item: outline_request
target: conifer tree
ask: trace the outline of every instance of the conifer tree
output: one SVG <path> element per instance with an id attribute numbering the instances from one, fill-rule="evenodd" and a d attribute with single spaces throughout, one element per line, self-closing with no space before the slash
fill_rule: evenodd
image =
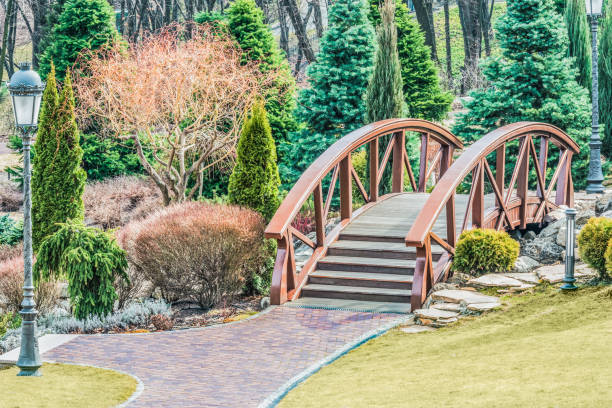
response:
<path id="1" fill-rule="evenodd" d="M 247 207 L 259 212 L 267 220 L 271 219 L 280 203 L 279 196 L 279 188 L 280 182 L 276 160 L 276 151 L 275 146 L 263 101 L 255 101 L 250 116 L 244 121 L 237 151 L 237 161 L 229 180 L 229 198 L 231 203 Z"/>
<path id="2" fill-rule="evenodd" d="M 368 10 L 364 0 L 336 0 L 330 8 L 328 19 L 328 28 L 320 41 L 320 51 L 316 60 L 308 68 L 309 87 L 301 91 L 298 97 L 297 119 L 304 124 L 304 129 L 291 135 L 291 156 L 287 167 L 292 169 L 291 179 L 296 180 L 304 169 L 308 166 L 336 140 L 363 125 L 366 111 L 364 98 L 373 69 L 374 58 L 374 30 L 367 16 Z"/>
<path id="3" fill-rule="evenodd" d="M 468 142 L 475 141 L 488 132 L 503 125 L 519 121 L 536 121 L 550 123 L 564 130 L 580 145 L 581 153 L 573 159 L 572 167 L 575 189 L 585 188 L 588 169 L 588 143 L 591 121 L 588 91 L 576 82 L 576 71 L 567 55 L 568 44 L 567 31 L 562 17 L 554 9 L 552 0 L 513 0 L 508 2 L 507 13 L 497 21 L 497 29 L 502 55 L 487 60 L 483 72 L 491 86 L 471 93 L 474 99 L 467 104 L 468 112 L 458 118 L 453 132 Z M 557 152 L 549 156 L 549 163 L 554 163 L 558 157 Z M 512 161 L 516 155 L 507 154 L 507 158 Z M 512 171 L 513 167 L 510 163 L 505 169 Z"/>
<path id="4" fill-rule="evenodd" d="M 95 50 L 112 40 L 118 39 L 119 35 L 116 29 L 114 11 L 107 0 L 68 0 L 64 5 L 62 12 L 47 41 L 47 45 L 41 57 L 39 69 L 42 75 L 46 76 L 50 71 L 51 63 L 55 64 L 59 79 L 61 80 L 66 69 L 73 65 L 83 50 Z"/>
<path id="5" fill-rule="evenodd" d="M 585 3 L 584 0 L 567 0 L 565 8 L 565 22 L 568 30 L 569 46 L 569 56 L 574 58 L 578 73 L 577 82 L 590 91 L 591 87 L 591 40 L 590 27 L 587 20 Z"/>
<path id="6" fill-rule="evenodd" d="M 599 54 L 598 62 L 599 64 L 599 92 L 600 122 L 603 126 L 601 151 L 603 155 L 610 159 L 612 158 L 612 2 L 609 1 L 606 7 L 605 17 L 601 22 Z"/>
<path id="7" fill-rule="evenodd" d="M 401 117 L 403 112 L 403 100 L 401 70 L 397 50 L 397 31 L 394 19 L 395 6 L 393 0 L 386 0 L 381 9 L 381 23 L 377 28 L 377 40 L 378 46 L 376 54 L 374 73 L 367 89 L 367 122 L 373 122 L 384 119 Z"/>
<path id="8" fill-rule="evenodd" d="M 47 84 L 43 97 L 38 133 L 35 145 L 36 154 L 33 161 L 32 192 L 33 245 L 35 252 L 45 237 L 57 231 L 57 223 L 63 223 L 69 220 L 83 220 L 84 211 L 82 197 L 86 176 L 85 171 L 81 168 L 82 150 L 79 144 L 79 135 L 74 112 L 74 99 L 69 71 L 66 75 L 61 95 L 58 95 L 54 68 L 51 64 L 51 70 L 47 78 Z"/>

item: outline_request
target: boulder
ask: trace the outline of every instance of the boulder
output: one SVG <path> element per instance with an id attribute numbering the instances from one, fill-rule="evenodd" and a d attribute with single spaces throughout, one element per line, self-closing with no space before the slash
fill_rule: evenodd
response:
<path id="1" fill-rule="evenodd" d="M 501 274 L 487 274 L 481 276 L 477 278 L 471 279 L 468 284 L 479 287 L 519 287 L 524 284 L 520 281 L 511 277 L 505 276 Z"/>
<path id="2" fill-rule="evenodd" d="M 586 224 L 590 218 L 592 218 L 596 216 L 595 211 L 591 209 L 588 209 L 583 211 L 579 211 L 577 215 L 576 216 L 576 226 L 582 226 Z"/>
<path id="3" fill-rule="evenodd" d="M 561 205 L 559 209 L 552 211 L 544 216 L 543 221 L 544 223 L 548 224 L 553 223 L 558 220 L 566 218 L 565 217 L 565 209 L 569 207 L 562 205 Z"/>
<path id="4" fill-rule="evenodd" d="M 548 225 L 542 230 L 538 236 L 538 237 L 543 238 L 551 237 L 555 236 L 558 232 L 558 231 L 565 223 L 565 217 L 562 218 L 557 220 L 553 222 Z"/>
<path id="5" fill-rule="evenodd" d="M 609 211 L 604 212 L 599 216 L 607 218 L 612 218 L 612 210 L 607 210 Z"/>
<path id="6" fill-rule="evenodd" d="M 526 242 L 521 248 L 521 255 L 529 257 L 541 263 L 547 264 L 551 264 L 561 259 L 561 254 L 564 248 L 558 245 L 554 240 L 556 240 L 556 235 L 552 239 L 539 237 L 532 241 Z"/>
<path id="7" fill-rule="evenodd" d="M 474 291 L 462 290 L 443 290 L 432 293 L 432 299 L 442 301 L 453 303 L 460 303 L 465 302 L 466 304 L 479 303 L 494 303 L 498 301 L 498 298 L 493 296 L 484 295 Z"/>
<path id="8" fill-rule="evenodd" d="M 536 233 L 533 231 L 528 231 L 523 234 L 523 238 L 521 238 L 525 241 L 530 241 L 536 238 Z"/>
<path id="9" fill-rule="evenodd" d="M 598 215 L 599 214 L 612 210 L 612 192 L 607 192 L 604 194 L 596 200 L 595 205 L 595 211 Z"/>
<path id="10" fill-rule="evenodd" d="M 513 270 L 514 273 L 526 273 L 531 271 L 536 268 L 540 265 L 536 260 L 527 256 L 520 256 L 515 263 Z"/>

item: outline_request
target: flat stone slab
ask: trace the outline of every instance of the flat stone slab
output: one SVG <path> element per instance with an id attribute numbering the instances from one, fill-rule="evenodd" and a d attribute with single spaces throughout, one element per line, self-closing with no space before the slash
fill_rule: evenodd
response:
<path id="1" fill-rule="evenodd" d="M 430 306 L 430 308 L 454 312 L 459 312 L 461 311 L 461 307 L 459 304 L 455 303 L 435 303 Z"/>
<path id="2" fill-rule="evenodd" d="M 39 349 L 39 353 L 42 354 L 71 341 L 79 335 L 67 334 L 48 334 L 38 338 Z M 0 355 L 0 366 L 15 365 L 19 357 L 20 349 L 19 347 Z"/>
<path id="3" fill-rule="evenodd" d="M 493 303 L 480 303 L 468 304 L 467 306 L 468 310 L 480 312 L 484 312 L 495 309 L 501 307 L 501 305 L 498 301 Z"/>
<path id="4" fill-rule="evenodd" d="M 520 287 L 523 283 L 517 279 L 499 274 L 486 274 L 468 281 L 468 284 L 483 287 Z"/>
<path id="5" fill-rule="evenodd" d="M 537 284 L 539 283 L 539 279 L 536 273 L 528 272 L 530 273 L 505 273 L 502 275 L 530 284 Z"/>
<path id="6" fill-rule="evenodd" d="M 535 271 L 539 278 L 547 282 L 552 283 L 558 283 L 562 282 L 565 275 L 565 264 L 557 264 L 555 265 L 547 265 L 540 268 Z M 575 268 L 574 277 L 578 278 L 581 277 L 595 276 L 597 273 L 584 264 Z"/>
<path id="7" fill-rule="evenodd" d="M 428 326 L 417 325 L 413 325 L 408 327 L 404 327 L 399 330 L 403 332 L 403 333 L 412 334 L 420 333 L 425 332 L 434 331 L 436 330 Z"/>
<path id="8" fill-rule="evenodd" d="M 465 290 L 443 290 L 432 293 L 432 298 L 435 300 L 440 300 L 453 303 L 459 303 L 464 302 L 468 304 L 483 303 L 493 303 L 498 302 L 498 298 L 493 296 L 484 295 L 473 291 Z"/>
<path id="9" fill-rule="evenodd" d="M 447 319 L 455 317 L 459 314 L 458 313 L 444 310 L 436 309 L 418 309 L 414 311 L 415 316 L 425 319 L 430 320 Z"/>

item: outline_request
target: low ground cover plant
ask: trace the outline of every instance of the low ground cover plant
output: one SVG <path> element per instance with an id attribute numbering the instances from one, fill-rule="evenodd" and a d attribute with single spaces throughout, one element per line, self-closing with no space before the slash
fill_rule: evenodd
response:
<path id="1" fill-rule="evenodd" d="M 456 246 L 455 254 L 452 266 L 453 270 L 477 276 L 487 273 L 494 272 L 504 272 L 510 270 L 514 265 L 519 254 L 519 244 L 515 241 L 505 232 L 488 229 L 482 229 L 478 228 L 462 232 Z"/>
<path id="2" fill-rule="evenodd" d="M 611 279 L 608 270 L 612 270 L 612 261 L 607 269 L 605 256 L 609 241 L 612 239 L 612 219 L 602 217 L 598 218 L 591 218 L 578 234 L 578 247 L 581 258 L 594 269 L 598 271 L 600 279 L 605 280 Z M 610 250 L 610 256 L 612 259 L 612 250 Z"/>

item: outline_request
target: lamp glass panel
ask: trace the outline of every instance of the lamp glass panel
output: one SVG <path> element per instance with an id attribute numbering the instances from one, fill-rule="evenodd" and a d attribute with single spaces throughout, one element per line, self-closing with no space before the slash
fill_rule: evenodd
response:
<path id="1" fill-rule="evenodd" d="M 40 108 L 42 99 L 42 94 L 40 94 L 34 96 L 34 111 L 33 120 L 32 124 L 35 125 L 38 123 L 38 117 L 40 112 Z"/>
<path id="2" fill-rule="evenodd" d="M 32 125 L 32 121 L 34 110 L 34 106 L 33 102 L 35 97 L 31 95 L 13 95 L 13 105 L 16 124 L 20 126 L 25 126 Z M 38 115 L 37 111 L 35 115 Z"/>
<path id="3" fill-rule="evenodd" d="M 596 15 L 595 16 L 601 15 L 602 11 L 602 4 L 603 0 L 585 0 L 586 8 L 586 14 L 590 16 Z"/>

